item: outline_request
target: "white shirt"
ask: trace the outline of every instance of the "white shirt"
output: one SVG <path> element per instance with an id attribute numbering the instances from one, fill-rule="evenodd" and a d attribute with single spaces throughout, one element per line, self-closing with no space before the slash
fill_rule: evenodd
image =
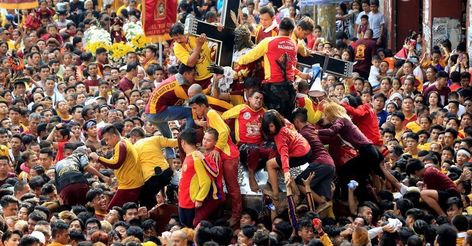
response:
<path id="1" fill-rule="evenodd" d="M 385 23 L 385 18 L 382 12 L 373 13 L 372 11 L 368 14 L 369 18 L 369 28 L 373 30 L 373 38 L 375 39 L 380 37 L 381 33 L 381 28 Z"/>

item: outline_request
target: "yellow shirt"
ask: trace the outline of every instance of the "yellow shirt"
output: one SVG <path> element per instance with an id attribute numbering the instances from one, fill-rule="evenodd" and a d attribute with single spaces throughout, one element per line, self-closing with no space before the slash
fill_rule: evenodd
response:
<path id="1" fill-rule="evenodd" d="M 293 30 L 291 38 L 293 42 L 297 45 L 297 52 L 302 56 L 308 56 L 309 54 L 309 52 L 304 41 L 305 40 L 298 39 L 295 33 Z"/>
<path id="2" fill-rule="evenodd" d="M 211 51 L 208 45 L 207 41 L 202 47 L 199 58 L 196 64 L 196 70 L 197 74 L 195 78 L 198 81 L 206 79 L 212 76 L 208 68 L 211 64 Z M 180 62 L 186 65 L 188 64 L 188 60 L 191 54 L 196 46 L 196 38 L 190 35 L 188 44 L 182 45 L 178 43 L 174 43 L 174 47 L 173 50 L 176 57 Z"/>
<path id="3" fill-rule="evenodd" d="M 424 144 L 419 144 L 418 147 L 419 150 L 430 151 L 430 149 L 431 143 L 426 143 Z"/>
<path id="4" fill-rule="evenodd" d="M 216 147 L 226 154 L 226 155 L 230 155 L 230 147 L 228 141 L 229 143 L 230 135 L 230 130 L 229 128 L 222 118 L 215 110 L 212 109 L 208 111 L 206 116 L 208 124 L 208 127 L 214 128 L 218 133 L 218 139 L 216 145 Z"/>
<path id="5" fill-rule="evenodd" d="M 421 126 L 415 121 L 413 122 L 411 122 L 407 123 L 405 127 L 410 130 L 414 133 L 416 133 L 421 130 Z"/>
<path id="6" fill-rule="evenodd" d="M 138 141 L 134 144 L 136 150 L 138 155 L 138 164 L 141 166 L 143 175 L 144 181 L 146 181 L 150 178 L 155 175 L 154 167 L 160 167 L 162 171 L 166 170 L 169 166 L 160 148 L 166 147 L 170 147 L 174 148 L 178 146 L 177 139 L 170 139 L 160 136 L 152 136 L 154 137 L 145 138 Z"/>
<path id="7" fill-rule="evenodd" d="M 115 170 L 114 172 L 117 179 L 118 185 L 118 189 L 124 190 L 129 189 L 135 189 L 143 186 L 144 182 L 142 169 L 138 162 L 138 155 L 136 150 L 132 143 L 125 139 L 121 139 L 114 147 L 114 153 L 112 158 L 108 159 L 100 156 L 98 160 L 99 163 L 107 167 Z"/>

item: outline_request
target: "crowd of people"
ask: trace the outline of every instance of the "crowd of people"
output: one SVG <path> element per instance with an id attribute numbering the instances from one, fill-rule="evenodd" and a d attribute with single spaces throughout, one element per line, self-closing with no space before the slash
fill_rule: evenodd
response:
<path id="1" fill-rule="evenodd" d="M 215 65 L 216 45 L 204 35 L 192 36 L 185 33 L 184 22 L 193 17 L 219 26 L 222 0 L 179 0 L 177 19 L 161 52 L 157 45 L 151 43 L 114 60 L 105 46 L 91 51 L 85 33 L 96 28 L 110 32 L 111 43 L 130 42 L 120 28 L 128 24 L 141 25 L 141 3 L 134 0 L 112 1 L 81 0 L 63 1 L 39 0 L 39 8 L 25 11 L 2 10 L 0 34 L 0 237 L 4 246 L 198 245 L 356 245 L 437 245 L 441 246 L 472 245 L 472 185 L 472 97 L 470 61 L 463 41 L 453 48 L 448 39 L 427 51 L 421 33 L 411 33 L 401 50 L 388 50 L 385 17 L 379 10 L 379 0 L 345 1 L 336 6 L 336 39 L 329 40 L 323 30 L 300 6 L 300 1 L 242 0 L 234 34 L 235 44 L 232 68 Z M 323 72 L 321 77 L 298 65 L 297 56 L 326 55 L 354 64 L 354 72 L 348 77 Z M 250 191 L 241 192 L 246 183 Z"/>

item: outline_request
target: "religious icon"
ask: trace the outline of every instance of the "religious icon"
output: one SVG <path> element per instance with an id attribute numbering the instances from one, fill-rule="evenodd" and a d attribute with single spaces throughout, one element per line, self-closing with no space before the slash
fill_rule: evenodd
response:
<path id="1" fill-rule="evenodd" d="M 157 20 L 161 20 L 166 18 L 165 9 L 166 11 L 166 0 L 158 0 L 156 4 L 156 7 L 154 15 L 154 19 Z"/>

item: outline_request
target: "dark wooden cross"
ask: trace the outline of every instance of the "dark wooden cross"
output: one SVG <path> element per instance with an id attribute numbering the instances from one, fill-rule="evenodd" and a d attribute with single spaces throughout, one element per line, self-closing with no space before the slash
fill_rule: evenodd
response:
<path id="1" fill-rule="evenodd" d="M 232 66 L 233 60 L 234 38 L 234 31 L 238 24 L 237 20 L 238 18 L 238 12 L 240 4 L 240 0 L 225 0 L 221 13 L 221 23 L 224 27 L 223 30 L 219 31 L 217 26 L 203 21 L 198 20 L 191 16 L 187 17 L 185 24 L 185 33 L 196 36 L 204 33 L 210 41 L 212 41 L 218 44 L 216 55 L 216 63 L 221 66 Z"/>
<path id="2" fill-rule="evenodd" d="M 315 53 L 305 57 L 298 54 L 297 61 L 298 59 L 298 65 L 311 68 L 313 64 L 319 63 L 321 68 L 322 68 L 323 72 L 334 74 L 343 77 L 351 77 L 353 70 L 353 62 L 345 61 L 327 56 Z"/>

